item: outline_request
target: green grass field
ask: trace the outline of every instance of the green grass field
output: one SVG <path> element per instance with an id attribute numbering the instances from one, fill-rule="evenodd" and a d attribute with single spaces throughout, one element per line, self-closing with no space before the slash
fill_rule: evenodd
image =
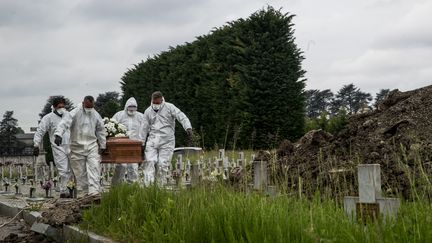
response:
<path id="1" fill-rule="evenodd" d="M 432 242 L 432 207 L 430 203 L 422 200 L 411 202 L 403 202 L 397 220 L 371 222 L 365 225 L 349 219 L 343 211 L 343 206 L 331 199 L 325 199 L 317 195 L 311 200 L 303 199 L 282 195 L 272 198 L 253 193 L 247 193 L 237 192 L 225 186 L 216 185 L 211 187 L 202 187 L 174 192 L 155 187 L 143 188 L 137 185 L 123 185 L 113 188 L 109 193 L 104 194 L 101 205 L 92 208 L 85 212 L 81 228 L 104 235 L 121 242 Z"/>

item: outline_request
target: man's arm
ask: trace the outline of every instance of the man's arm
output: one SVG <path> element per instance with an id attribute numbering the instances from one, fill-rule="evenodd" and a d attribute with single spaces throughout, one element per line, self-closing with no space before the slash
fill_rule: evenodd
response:
<path id="1" fill-rule="evenodd" d="M 39 124 L 36 132 L 34 135 L 34 140 L 33 138 L 34 146 L 35 147 L 39 147 L 42 141 L 44 135 L 45 135 L 49 128 L 48 114 L 47 113 L 42 119 Z"/>
<path id="2" fill-rule="evenodd" d="M 110 119 L 113 119 L 117 121 L 118 122 L 119 122 L 121 113 L 121 111 L 120 111 L 116 113 L 115 113 L 113 117 Z"/>
<path id="3" fill-rule="evenodd" d="M 140 137 L 143 143 L 143 146 L 145 143 L 149 132 L 150 126 L 150 119 L 149 119 L 147 110 L 146 110 L 143 115 L 142 118 L 140 132 Z"/>
<path id="4" fill-rule="evenodd" d="M 188 129 L 192 129 L 191 123 L 190 121 L 184 113 L 178 108 L 174 105 L 172 105 L 173 112 L 175 117 L 180 123 L 183 127 L 186 132 Z"/>
<path id="5" fill-rule="evenodd" d="M 96 125 L 96 135 L 100 149 L 106 149 L 106 131 L 104 125 L 104 123 L 100 115 L 97 115 L 96 118 L 97 118 Z"/>
<path id="6" fill-rule="evenodd" d="M 57 136 L 62 137 L 66 130 L 67 131 L 69 129 L 72 123 L 74 114 L 75 114 L 75 111 L 70 111 L 72 112 L 67 112 L 63 114 L 62 119 L 58 125 L 57 125 L 55 133 L 54 132 L 55 136 Z"/>

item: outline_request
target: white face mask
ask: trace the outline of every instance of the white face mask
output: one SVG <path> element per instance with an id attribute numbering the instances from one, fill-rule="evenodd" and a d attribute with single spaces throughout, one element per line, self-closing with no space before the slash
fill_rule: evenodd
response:
<path id="1" fill-rule="evenodd" d="M 66 109 L 64 108 L 60 108 L 56 110 L 59 115 L 63 115 L 66 111 Z"/>
<path id="2" fill-rule="evenodd" d="M 93 110 L 95 108 L 84 108 L 85 112 L 88 114 L 90 114 Z"/>
<path id="3" fill-rule="evenodd" d="M 157 111 L 161 108 L 161 104 L 153 104 L 151 105 L 153 110 Z"/>
<path id="4" fill-rule="evenodd" d="M 132 116 L 136 114 L 136 111 L 132 110 L 127 110 L 127 114 L 130 116 Z"/>

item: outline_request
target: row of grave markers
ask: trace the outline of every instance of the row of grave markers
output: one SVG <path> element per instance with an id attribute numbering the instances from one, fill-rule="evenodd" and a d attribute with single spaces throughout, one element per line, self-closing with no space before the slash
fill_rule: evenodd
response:
<path id="1" fill-rule="evenodd" d="M 166 176 L 167 184 L 180 184 L 194 186 L 198 184 L 206 177 L 208 177 L 213 173 L 223 177 L 225 179 L 229 179 L 230 173 L 233 168 L 245 169 L 246 165 L 252 165 L 252 169 L 253 189 L 260 191 L 273 191 L 275 194 L 275 188 L 268 184 L 267 161 L 256 161 L 253 154 L 249 161 L 245 157 L 244 152 L 239 152 L 237 161 L 230 161 L 222 148 L 216 158 L 206 160 L 201 156 L 197 163 L 193 163 L 189 160 L 183 161 L 183 155 L 179 154 L 176 159 L 175 165 Z M 400 200 L 396 198 L 387 198 L 382 196 L 381 185 L 380 164 L 359 164 L 358 169 L 359 197 L 344 197 L 344 206 L 345 212 L 353 218 L 368 219 L 374 219 L 381 215 L 385 217 L 395 217 L 400 206 Z M 38 180 L 51 179 L 56 175 L 53 166 L 39 165 L 35 162 L 33 165 L 23 164 L 0 164 L 0 173 L 3 189 L 6 184 L 10 185 L 15 181 L 17 185 L 19 181 L 24 185 L 28 178 L 32 178 L 34 183 L 38 183 Z M 110 185 L 111 180 L 116 164 L 103 164 L 102 167 L 101 183 L 104 187 Z M 175 180 L 173 175 L 178 176 Z M 5 176 L 6 172 L 9 176 Z"/>

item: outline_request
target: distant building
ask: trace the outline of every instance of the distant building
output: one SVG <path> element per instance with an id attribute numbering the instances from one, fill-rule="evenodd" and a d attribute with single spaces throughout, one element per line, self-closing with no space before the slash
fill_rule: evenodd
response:
<path id="1" fill-rule="evenodd" d="M 25 133 L 23 134 L 18 134 L 14 136 L 18 139 L 19 143 L 20 142 L 26 145 L 27 146 L 33 146 L 33 143 L 34 133 Z"/>
<path id="2" fill-rule="evenodd" d="M 22 134 L 17 134 L 16 137 L 18 140 L 20 142 L 24 144 L 25 144 L 25 148 L 22 151 L 23 155 L 29 155 L 33 153 L 33 143 L 34 133 L 26 133 Z"/>

